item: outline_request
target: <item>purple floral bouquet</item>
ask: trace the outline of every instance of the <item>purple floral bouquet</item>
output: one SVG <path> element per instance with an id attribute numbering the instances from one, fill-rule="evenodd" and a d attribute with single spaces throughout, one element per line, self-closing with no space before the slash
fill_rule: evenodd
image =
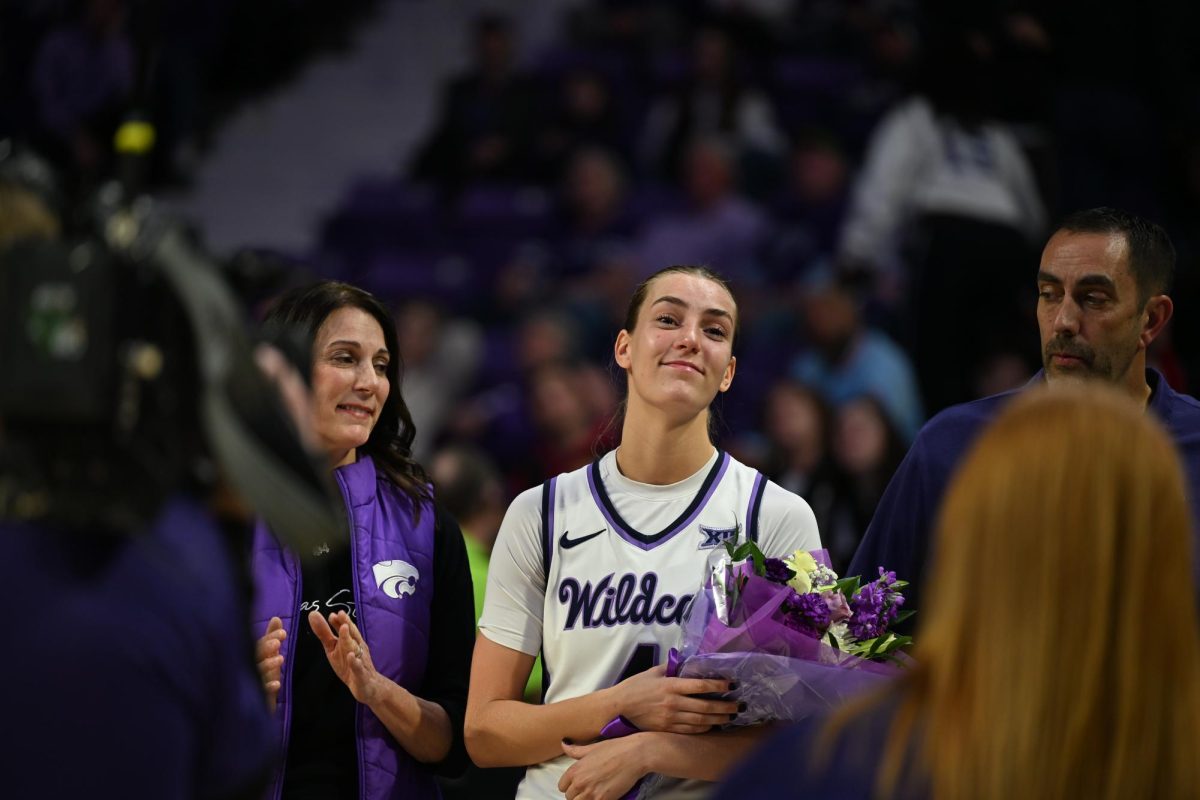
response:
<path id="1" fill-rule="evenodd" d="M 680 647 L 669 652 L 668 676 L 729 679 L 738 687 L 728 697 L 740 702 L 742 710 L 725 728 L 778 720 L 795 721 L 835 707 L 854 696 L 895 678 L 909 657 L 902 651 L 912 643 L 911 637 L 895 634 L 890 628 L 915 613 L 904 609 L 903 582 L 881 567 L 878 578 L 864 584 L 858 576 L 841 579 L 831 569 L 826 551 L 797 551 L 784 559 L 765 557 L 753 541 L 736 546 L 731 543 L 709 557 L 704 581 L 683 621 Z M 602 737 L 620 736 L 637 730 L 620 717 L 605 728 Z M 657 776 L 648 776 L 626 798 L 650 796 L 659 783 Z"/>

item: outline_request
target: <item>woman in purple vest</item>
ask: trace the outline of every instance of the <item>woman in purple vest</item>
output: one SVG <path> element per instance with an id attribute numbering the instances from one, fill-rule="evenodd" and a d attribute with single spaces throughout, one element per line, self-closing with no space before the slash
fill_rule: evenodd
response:
<path id="1" fill-rule="evenodd" d="M 464 545 L 457 524 L 435 506 L 425 471 L 410 457 L 415 428 L 399 390 L 399 357 L 394 323 L 388 311 L 370 294 L 343 283 L 323 282 L 286 293 L 272 308 L 267 323 L 312 337 L 313 430 L 345 500 L 350 529 L 349 547 L 318 546 L 310 553 L 289 552 L 261 523 L 255 537 L 252 568 L 257 592 L 255 611 L 259 669 L 276 718 L 284 758 L 273 780 L 272 798 L 438 798 L 434 774 L 457 774 L 466 762 L 462 731 L 474 633 L 473 596 Z"/>

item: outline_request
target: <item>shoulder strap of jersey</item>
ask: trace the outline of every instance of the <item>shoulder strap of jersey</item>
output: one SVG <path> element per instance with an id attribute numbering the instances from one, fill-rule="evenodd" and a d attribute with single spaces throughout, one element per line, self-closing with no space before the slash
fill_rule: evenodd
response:
<path id="1" fill-rule="evenodd" d="M 543 554 L 543 566 L 545 590 L 549 592 L 549 578 L 554 550 L 554 521 L 553 516 L 554 498 L 557 476 L 544 481 L 542 487 L 541 510 L 541 539 Z M 546 657 L 543 649 L 540 660 L 541 666 L 541 699 L 543 704 L 552 679 L 546 663 Z"/>
<path id="2" fill-rule="evenodd" d="M 554 550 L 553 545 L 553 521 L 554 496 L 556 477 L 545 481 L 542 486 L 541 511 L 541 540 L 543 555 L 543 565 L 544 579 L 548 582 Z"/>
<path id="3" fill-rule="evenodd" d="M 759 536 L 759 518 L 763 495 L 767 481 L 764 475 L 760 472 L 756 471 L 753 485 L 751 491 L 751 497 L 746 516 L 747 532 L 747 540 L 757 543 Z"/>

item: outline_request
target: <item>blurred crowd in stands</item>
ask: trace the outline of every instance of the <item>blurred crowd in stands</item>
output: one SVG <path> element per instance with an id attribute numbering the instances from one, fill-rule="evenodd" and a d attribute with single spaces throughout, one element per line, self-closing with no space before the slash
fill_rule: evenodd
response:
<path id="1" fill-rule="evenodd" d="M 1173 334 L 1156 341 L 1152 360 L 1179 390 L 1200 389 L 1200 342 L 1195 267 L 1200 250 L 1200 82 L 1189 38 L 1200 15 L 1189 3 L 848 0 L 596 0 L 566 4 L 557 41 L 534 51 L 523 46 L 518 3 L 463 23 L 472 64 L 444 86 L 435 123 L 416 153 L 398 153 L 395 174 L 363 176 L 325 221 L 316 253 L 294 254 L 309 272 L 360 284 L 396 307 L 406 396 L 418 428 L 417 457 L 428 466 L 445 447 L 469 462 L 476 483 L 501 486 L 505 496 L 586 462 L 616 444 L 619 386 L 610 350 L 634 282 L 668 263 L 706 264 L 731 278 L 741 311 L 736 381 L 719 403 L 718 443 L 809 500 L 837 567 L 846 565 L 889 478 L 923 420 L 950 404 L 1024 384 L 1040 366 L 1034 310 L 1036 261 L 1049 225 L 1062 213 L 1099 204 L 1119 207 L 1164 223 L 1181 253 Z M 77 186 L 88 186 L 113 168 L 106 137 L 130 109 L 154 115 L 161 135 L 152 177 L 160 185 L 185 181 L 210 131 L 236 104 L 277 85 L 316 51 L 342 46 L 379 0 L 331 5 L 294 0 L 11 2 L 3 6 L 0 133 L 32 143 Z M 496 499 L 478 528 L 498 526 Z"/>

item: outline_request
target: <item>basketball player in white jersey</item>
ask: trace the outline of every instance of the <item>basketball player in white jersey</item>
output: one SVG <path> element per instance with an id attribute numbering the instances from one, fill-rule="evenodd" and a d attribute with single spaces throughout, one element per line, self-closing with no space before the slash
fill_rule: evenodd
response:
<path id="1" fill-rule="evenodd" d="M 673 778 L 656 798 L 697 798 L 758 739 L 764 729 L 710 730 L 737 715 L 737 701 L 719 698 L 734 688 L 727 680 L 667 678 L 664 665 L 669 648 L 679 642 L 679 620 L 701 582 L 708 554 L 729 540 L 755 539 L 766 554 L 780 556 L 821 547 L 813 513 L 804 501 L 714 447 L 709 436 L 709 406 L 717 394 L 728 389 L 736 373 L 732 345 L 737 325 L 737 306 L 723 280 L 699 267 L 669 267 L 638 286 L 614 348 L 616 363 L 626 371 L 628 388 L 620 447 L 589 466 L 558 476 L 517 496 L 506 514 L 491 558 L 485 604 L 474 654 L 466 723 L 467 750 L 479 766 L 530 765 L 517 798 L 619 798 L 648 772 Z M 546 671 L 545 702 L 541 706 L 521 701 L 527 678 L 539 651 Z M 593 744 L 606 724 L 621 714 L 642 732 Z"/>

